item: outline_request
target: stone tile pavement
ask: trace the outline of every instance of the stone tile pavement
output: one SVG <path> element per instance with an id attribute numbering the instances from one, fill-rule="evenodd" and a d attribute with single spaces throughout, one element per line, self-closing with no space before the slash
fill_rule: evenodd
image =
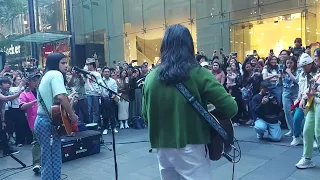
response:
<path id="1" fill-rule="evenodd" d="M 235 179 L 240 180 L 320 180 L 320 157 L 318 152 L 314 152 L 315 156 L 313 160 L 319 166 L 313 169 L 307 170 L 297 170 L 294 165 L 299 161 L 302 153 L 302 146 L 296 147 L 292 147 L 288 146 L 291 140 L 290 138 L 285 138 L 281 143 L 273 143 L 266 141 L 257 140 L 254 132 L 252 128 L 239 126 L 235 128 L 236 136 L 240 143 L 242 151 L 242 159 L 235 167 Z M 149 153 L 149 142 L 131 143 L 138 141 L 147 141 L 148 137 L 147 130 L 136 130 L 130 129 L 120 131 L 116 136 L 117 143 L 116 147 L 119 176 L 119 180 L 160 180 L 156 155 L 156 153 Z M 63 172 L 62 178 L 69 180 L 114 180 L 114 169 L 113 152 L 108 150 L 106 147 L 102 147 L 101 153 L 96 155 L 64 163 L 62 172 Z M 1 169 L 20 167 L 11 157 L 6 157 L 0 159 L 0 180 L 4 179 L 9 180 L 39 180 L 40 178 L 34 175 L 30 168 L 24 171 L 16 174 L 19 170 L 4 173 Z M 231 180 L 232 166 L 227 160 L 222 159 L 217 162 L 212 162 L 212 169 L 214 180 Z M 20 148 L 21 153 L 16 156 L 28 165 L 31 164 L 31 157 L 30 146 L 25 146 Z M 106 141 L 111 141 L 111 134 L 104 137 Z M 15 174 L 6 178 L 4 178 L 10 174 Z"/>

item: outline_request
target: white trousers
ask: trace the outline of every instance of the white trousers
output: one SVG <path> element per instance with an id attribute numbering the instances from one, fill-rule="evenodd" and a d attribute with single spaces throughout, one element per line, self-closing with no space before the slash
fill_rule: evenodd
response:
<path id="1" fill-rule="evenodd" d="M 198 145 L 188 145 L 185 147 L 180 149 L 172 148 L 163 148 L 157 149 L 158 153 L 158 157 L 160 174 L 162 180 L 212 180 L 210 160 L 204 144 Z"/>

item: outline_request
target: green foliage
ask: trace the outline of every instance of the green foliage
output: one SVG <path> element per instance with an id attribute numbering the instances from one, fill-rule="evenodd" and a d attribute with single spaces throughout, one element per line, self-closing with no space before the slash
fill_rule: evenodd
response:
<path id="1" fill-rule="evenodd" d="M 26 0 L 0 0 L 0 23 L 5 23 L 11 19 L 12 18 L 24 12 L 26 12 L 25 11 L 27 7 Z"/>

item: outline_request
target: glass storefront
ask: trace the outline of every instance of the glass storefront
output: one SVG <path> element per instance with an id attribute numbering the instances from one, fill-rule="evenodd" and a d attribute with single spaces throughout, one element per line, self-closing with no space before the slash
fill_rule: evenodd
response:
<path id="1" fill-rule="evenodd" d="M 100 0 L 73 0 L 73 14 L 75 30 L 76 43 L 81 52 L 77 52 L 77 55 L 89 57 L 98 46 L 99 52 L 97 52 L 101 65 L 105 62 L 109 65 L 113 65 L 116 62 L 138 60 L 138 65 L 147 60 L 150 63 L 156 63 L 159 59 L 159 51 L 161 44 L 162 37 L 166 27 L 173 24 L 181 24 L 189 28 L 193 37 L 196 50 L 203 50 L 210 59 L 213 51 L 223 48 L 226 53 L 233 52 L 238 52 L 239 56 L 239 60 L 243 60 L 246 55 L 251 54 L 254 49 L 262 56 L 267 56 L 271 48 L 277 54 L 281 50 L 293 45 L 293 38 L 302 37 L 304 46 L 320 40 L 320 17 L 320 1 L 316 0 L 196 0 L 123 0 L 116 1 L 108 0 L 104 1 Z"/>
<path id="2" fill-rule="evenodd" d="M 17 39 L 30 35 L 30 24 L 29 13 L 27 10 L 28 1 L 24 1 L 20 6 L 24 8 L 16 11 L 20 11 L 20 13 L 10 18 L 3 20 L 4 22 L 1 21 L 0 28 L 0 51 L 6 52 L 6 59 L 7 63 L 13 67 L 20 67 L 26 64 L 27 60 L 31 58 L 32 51 L 31 50 L 31 42 L 26 42 L 20 41 Z M 35 26 L 37 32 L 49 32 L 55 34 L 69 34 L 67 27 L 67 0 L 34 0 Z M 45 62 L 45 52 L 43 47 L 48 44 L 48 40 L 53 38 L 44 36 L 40 38 L 42 38 L 44 42 L 38 41 L 38 58 L 41 65 Z M 49 43 L 53 44 L 57 44 L 52 52 L 61 52 L 69 54 L 69 47 L 65 47 L 66 45 L 69 46 L 68 38 L 66 41 L 59 41 L 49 42 Z M 19 46 L 21 51 L 15 50 L 14 53 L 9 50 L 13 49 L 17 49 Z"/>

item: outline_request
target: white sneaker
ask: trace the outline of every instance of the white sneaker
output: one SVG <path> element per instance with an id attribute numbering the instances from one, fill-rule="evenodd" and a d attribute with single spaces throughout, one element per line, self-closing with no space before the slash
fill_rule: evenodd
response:
<path id="1" fill-rule="evenodd" d="M 296 165 L 297 168 L 300 169 L 304 169 L 311 168 L 315 167 L 315 165 L 312 160 L 307 160 L 309 159 L 302 158 Z"/>
<path id="2" fill-rule="evenodd" d="M 9 144 L 13 145 L 17 143 L 16 142 L 13 137 L 10 137 L 9 140 Z"/>
<path id="3" fill-rule="evenodd" d="M 33 168 L 33 172 L 36 174 L 40 173 L 40 169 L 41 169 L 40 165 L 35 165 Z"/>
<path id="4" fill-rule="evenodd" d="M 118 133 L 118 131 L 115 127 L 114 132 L 114 133 Z"/>
<path id="5" fill-rule="evenodd" d="M 237 127 L 241 125 L 238 123 L 233 123 L 233 127 Z"/>
<path id="6" fill-rule="evenodd" d="M 129 129 L 128 120 L 127 122 L 126 120 L 124 125 L 126 129 Z"/>
<path id="7" fill-rule="evenodd" d="M 103 132 L 103 135 L 107 135 L 108 134 L 108 130 L 106 128 Z"/>
<path id="8" fill-rule="evenodd" d="M 316 149 L 318 149 L 320 147 L 315 139 L 313 143 L 313 148 Z"/>
<path id="9" fill-rule="evenodd" d="M 124 125 L 122 121 L 120 121 L 120 129 L 124 129 Z"/>
<path id="10" fill-rule="evenodd" d="M 293 139 L 291 143 L 289 144 L 292 146 L 296 146 L 303 143 L 303 141 L 301 137 L 293 137 Z"/>
<path id="11" fill-rule="evenodd" d="M 284 135 L 287 137 L 291 137 L 292 135 L 292 131 L 291 130 Z"/>

